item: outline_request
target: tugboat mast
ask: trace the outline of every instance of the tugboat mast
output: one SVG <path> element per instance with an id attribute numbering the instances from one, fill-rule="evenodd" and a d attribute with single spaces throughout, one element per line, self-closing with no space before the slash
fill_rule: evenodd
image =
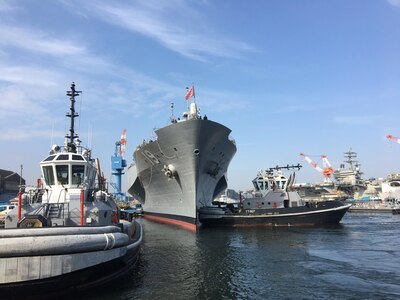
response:
<path id="1" fill-rule="evenodd" d="M 75 84 L 73 81 L 71 85 L 71 90 L 66 92 L 66 95 L 70 97 L 70 101 L 71 103 L 70 108 L 70 112 L 66 112 L 66 116 L 70 118 L 70 127 L 69 132 L 70 133 L 65 136 L 66 140 L 66 144 L 67 152 L 77 153 L 76 152 L 76 145 L 73 141 L 79 136 L 75 133 L 74 126 L 74 119 L 79 116 L 79 114 L 75 112 L 75 96 L 78 96 L 83 91 L 76 91 L 75 88 Z"/>

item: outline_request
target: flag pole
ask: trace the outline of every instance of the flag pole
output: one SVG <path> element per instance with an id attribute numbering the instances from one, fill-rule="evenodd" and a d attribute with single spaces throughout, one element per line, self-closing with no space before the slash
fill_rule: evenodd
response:
<path id="1" fill-rule="evenodd" d="M 186 101 L 188 101 L 188 109 L 190 113 L 190 111 L 189 102 L 190 98 L 194 97 L 194 103 L 196 103 L 195 98 L 194 84 L 193 82 L 192 85 L 189 89 L 189 87 L 186 88 L 187 90 L 185 97 Z"/>
<path id="2" fill-rule="evenodd" d="M 187 108 L 188 114 L 190 112 L 189 103 L 189 102 L 186 98 Z M 187 88 L 187 92 L 188 92 L 190 88 L 187 87 L 186 90 Z"/>

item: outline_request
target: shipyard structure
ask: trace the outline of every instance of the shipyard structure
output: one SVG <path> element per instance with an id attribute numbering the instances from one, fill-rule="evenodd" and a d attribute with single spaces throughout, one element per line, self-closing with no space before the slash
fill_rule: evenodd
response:
<path id="1" fill-rule="evenodd" d="M 25 186 L 25 179 L 23 179 L 20 175 L 15 172 L 7 170 L 0 169 L 0 202 L 7 202 L 16 197 L 21 188 Z"/>
<path id="2" fill-rule="evenodd" d="M 338 169 L 334 170 L 329 163 L 325 155 L 322 156 L 324 164 L 322 167 L 318 167 L 317 163 L 313 162 L 307 155 L 301 154 L 311 166 L 324 175 L 324 180 L 322 183 L 310 184 L 296 184 L 296 188 L 303 199 L 310 201 L 327 200 L 376 200 L 381 199 L 382 193 L 382 180 L 372 179 L 366 180 L 362 178 L 361 165 L 356 159 L 358 154 L 350 148 L 351 149 L 343 154 L 345 159 Z"/>

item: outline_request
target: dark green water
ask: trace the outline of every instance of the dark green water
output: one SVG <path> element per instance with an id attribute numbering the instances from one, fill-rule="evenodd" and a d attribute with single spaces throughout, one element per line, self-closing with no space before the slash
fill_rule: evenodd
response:
<path id="1" fill-rule="evenodd" d="M 347 213 L 340 224 L 335 226 L 304 228 L 238 228 L 204 229 L 196 234 L 177 228 L 141 219 L 145 234 L 139 262 L 130 275 L 119 282 L 97 290 L 85 295 L 85 299 L 328 299 L 400 299 L 400 215 Z"/>

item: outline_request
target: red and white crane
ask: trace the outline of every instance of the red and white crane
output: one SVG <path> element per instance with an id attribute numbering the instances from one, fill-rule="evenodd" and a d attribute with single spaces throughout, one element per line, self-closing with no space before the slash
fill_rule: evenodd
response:
<path id="1" fill-rule="evenodd" d="M 324 182 L 331 182 L 331 175 L 332 175 L 334 171 L 329 161 L 328 160 L 326 155 L 322 155 L 320 156 L 322 160 L 323 164 L 323 165 L 322 169 L 317 163 L 313 162 L 311 158 L 305 154 L 304 153 L 300 153 L 300 157 L 301 155 L 312 167 L 318 171 L 323 174 L 324 178 Z"/>
<path id="2" fill-rule="evenodd" d="M 385 136 L 387 137 L 387 138 L 396 142 L 400 144 L 400 139 L 392 135 L 389 134 Z"/>
<path id="3" fill-rule="evenodd" d="M 125 155 L 126 140 L 127 142 L 126 135 L 126 129 L 123 129 L 122 134 L 120 140 L 121 145 L 120 154 L 123 159 Z"/>

